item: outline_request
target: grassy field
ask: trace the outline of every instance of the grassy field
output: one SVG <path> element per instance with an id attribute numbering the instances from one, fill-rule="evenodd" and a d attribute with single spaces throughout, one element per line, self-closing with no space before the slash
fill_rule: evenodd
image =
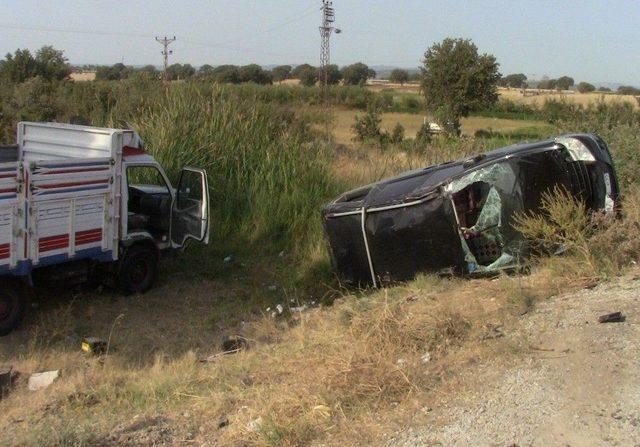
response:
<path id="1" fill-rule="evenodd" d="M 515 120 L 472 116 L 462 119 L 462 132 L 466 135 L 472 135 L 479 130 L 490 130 L 506 134 L 538 127 L 542 133 L 547 130 L 551 133 L 553 127 L 543 122 L 526 120 Z M 405 129 L 405 136 L 413 139 L 425 121 L 425 115 L 405 113 L 382 113 L 381 129 L 391 132 L 396 124 L 400 123 Z M 334 119 L 333 134 L 336 141 L 342 144 L 352 144 L 354 136 L 353 127 L 356 115 L 362 115 L 363 112 L 351 110 L 339 110 L 334 111 Z"/>
<path id="2" fill-rule="evenodd" d="M 534 91 L 527 91 L 526 97 L 519 89 L 499 89 L 500 98 L 502 98 L 529 105 L 540 106 L 547 100 L 562 100 L 577 104 L 584 106 L 599 102 L 604 102 L 608 104 L 626 102 L 633 104 L 636 108 L 640 104 L 633 95 L 619 95 L 612 93 L 591 92 L 591 93 L 538 91 L 536 95 Z"/>
<path id="3" fill-rule="evenodd" d="M 5 129 L 16 119 L 67 119 L 80 113 L 94 124 L 116 124 L 127 118 L 139 129 L 154 154 L 174 173 L 184 162 L 202 165 L 210 171 L 215 219 L 213 244 L 165 260 L 159 286 L 144 296 L 124 298 L 109 290 L 40 290 L 24 328 L 0 341 L 0 363 L 9 363 L 23 375 L 15 390 L 0 402 L 0 445 L 210 445 L 219 446 L 385 445 L 387 433 L 419 419 L 422 409 L 446 404 L 446 398 L 467 385 L 460 378 L 470 365 L 489 360 L 496 370 L 514 363 L 527 346 L 522 340 L 496 343 L 490 338 L 494 327 L 506 328 L 539 300 L 618 275 L 640 256 L 640 196 L 637 179 L 640 174 L 640 120 L 634 109 L 607 107 L 576 110 L 552 126 L 533 121 L 471 117 L 462 123 L 466 138 L 436 138 L 416 150 L 402 143 L 381 148 L 351 141 L 350 132 L 357 110 L 339 110 L 335 122 L 337 144 L 325 142 L 314 106 L 298 100 L 317 96 L 315 91 L 248 86 L 221 88 L 186 83 L 170 86 L 89 82 L 57 88 L 35 84 L 0 91 Z M 580 216 L 575 203 L 557 203 L 544 227 L 547 238 L 561 237 L 568 250 L 565 256 L 535 261 L 531 275 L 472 281 L 423 275 L 411 282 L 381 291 L 343 290 L 330 271 L 319 220 L 319 208 L 341 190 L 416 167 L 460 157 L 521 140 L 529 128 L 536 132 L 597 131 L 608 141 L 617 163 L 625 196 L 625 220 L 592 222 Z M 47 390 L 29 393 L 24 384 L 29 373 L 60 368 L 63 376 Z M 198 359 L 221 352 L 223 337 L 237 334 L 248 340 L 249 350 L 203 363 Z M 109 355 L 98 358 L 84 355 L 78 348 L 84 335 L 110 339 Z M 423 120 L 419 114 L 383 114 L 383 127 L 389 129 L 401 121 L 411 138 Z M 500 131 L 500 138 L 473 138 L 477 129 Z M 350 89 L 343 94 L 360 99 L 358 91 Z"/>
<path id="4" fill-rule="evenodd" d="M 584 106 L 600 102 L 604 102 L 608 104 L 624 102 L 628 102 L 635 107 L 640 107 L 638 100 L 633 95 L 620 95 L 608 92 L 600 92 L 580 93 L 576 91 L 565 91 L 561 92 L 542 90 L 528 89 L 524 95 L 520 89 L 502 88 L 498 88 L 499 98 L 509 100 L 519 103 L 535 106 L 542 106 L 545 101 L 550 100 L 560 100 Z M 420 88 L 419 84 L 371 84 L 366 87 L 374 92 L 388 92 L 420 95 Z"/>

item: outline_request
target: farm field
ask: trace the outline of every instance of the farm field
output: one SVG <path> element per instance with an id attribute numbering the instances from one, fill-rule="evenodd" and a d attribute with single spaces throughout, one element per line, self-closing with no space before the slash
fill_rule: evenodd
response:
<path id="1" fill-rule="evenodd" d="M 523 96 L 522 92 L 517 89 L 511 89 L 499 88 L 500 98 L 506 99 L 529 105 L 540 106 L 547 100 L 561 100 L 585 106 L 586 105 L 602 101 L 608 104 L 612 104 L 626 102 L 632 104 L 637 108 L 640 104 L 633 95 L 620 95 L 608 93 L 603 93 L 595 92 L 587 93 L 571 92 L 573 93 L 540 91 L 540 94 L 531 94 L 531 90 L 527 96 Z"/>
<path id="2" fill-rule="evenodd" d="M 613 93 L 594 92 L 586 93 L 580 93 L 576 91 L 566 92 L 559 92 L 533 89 L 527 90 L 527 94 L 523 95 L 520 89 L 505 88 L 499 87 L 498 91 L 500 99 L 510 100 L 519 103 L 536 106 L 540 106 L 547 100 L 561 100 L 584 106 L 590 104 L 602 101 L 608 104 L 627 102 L 634 105 L 636 107 L 640 107 L 637 98 L 631 95 L 620 95 Z M 379 92 L 383 92 L 387 91 L 408 94 L 420 94 L 420 88 L 419 84 L 403 84 L 382 83 L 378 84 L 368 84 L 367 88 L 372 91 Z"/>
<path id="3" fill-rule="evenodd" d="M 462 131 L 464 135 L 472 135 L 479 130 L 490 130 L 501 133 L 513 133 L 519 131 L 534 129 L 539 132 L 552 131 L 553 127 L 541 121 L 527 120 L 519 120 L 472 116 L 462 119 Z M 396 124 L 400 123 L 405 129 L 405 137 L 414 138 L 424 122 L 425 115 L 408 113 L 382 113 L 381 129 L 391 132 Z M 354 133 L 352 127 L 357 115 L 364 115 L 363 111 L 337 109 L 333 111 L 334 117 L 333 135 L 337 143 L 349 145 L 353 143 Z"/>

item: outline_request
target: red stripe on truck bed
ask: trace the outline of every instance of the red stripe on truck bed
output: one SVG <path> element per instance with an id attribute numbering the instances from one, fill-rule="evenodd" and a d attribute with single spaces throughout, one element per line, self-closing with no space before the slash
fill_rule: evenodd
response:
<path id="1" fill-rule="evenodd" d="M 39 251 L 42 252 L 50 251 L 65 248 L 69 246 L 69 234 L 64 234 L 62 235 L 50 236 L 39 239 Z"/>
<path id="2" fill-rule="evenodd" d="M 97 228 L 99 229 L 88 230 L 76 232 L 75 237 L 75 241 L 76 245 L 80 245 L 102 241 L 102 228 Z"/>
<path id="3" fill-rule="evenodd" d="M 6 243 L 7 244 L 0 244 L 0 259 L 5 259 L 10 257 L 10 244 Z"/>

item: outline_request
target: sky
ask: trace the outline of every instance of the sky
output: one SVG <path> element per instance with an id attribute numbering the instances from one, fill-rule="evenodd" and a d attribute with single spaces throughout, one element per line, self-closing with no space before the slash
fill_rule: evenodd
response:
<path id="1" fill-rule="evenodd" d="M 523 72 L 531 79 L 569 75 L 578 81 L 620 83 L 640 86 L 640 0 L 506 0 L 502 1 L 466 0 L 334 0 L 337 27 L 343 31 L 331 37 L 332 62 L 342 65 L 360 61 L 372 66 L 386 65 L 410 68 L 418 67 L 425 50 L 434 43 L 448 37 L 471 38 L 481 51 L 496 56 L 502 74 Z M 161 45 L 154 41 L 155 36 L 176 36 L 170 62 L 217 65 L 258 63 L 262 65 L 310 63 L 317 66 L 319 59 L 320 0 L 109 0 L 1 0 L 0 5 L 0 55 L 23 47 L 34 50 L 46 44 L 62 49 L 72 64 L 110 64 L 121 62 L 132 65 L 162 64 Z"/>

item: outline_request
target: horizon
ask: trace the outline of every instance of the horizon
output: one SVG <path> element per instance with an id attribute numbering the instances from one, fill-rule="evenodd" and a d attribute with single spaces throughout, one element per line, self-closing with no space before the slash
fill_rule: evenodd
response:
<path id="1" fill-rule="evenodd" d="M 639 85 L 634 68 L 640 61 L 640 55 L 627 49 L 628 43 L 639 40 L 640 32 L 635 25 L 635 18 L 640 17 L 640 4 L 623 1 L 602 3 L 595 0 L 580 2 L 524 1 L 515 6 L 508 1 L 446 2 L 409 0 L 366 2 L 362 0 L 333 0 L 336 11 L 336 26 L 343 32 L 331 38 L 333 63 L 342 66 L 361 61 L 372 67 L 381 66 L 414 69 L 419 67 L 424 53 L 428 47 L 446 37 L 471 38 L 481 53 L 494 54 L 502 74 L 523 73 L 531 80 L 569 75 L 578 83 Z M 63 51 L 72 65 L 112 65 L 119 62 L 132 66 L 161 65 L 161 46 L 154 40 L 154 36 L 176 36 L 170 63 L 189 63 L 195 66 L 256 63 L 263 66 L 311 64 L 318 66 L 320 38 L 318 28 L 320 17 L 320 0 L 281 0 L 274 4 L 244 0 L 218 0 L 212 5 L 199 0 L 188 0 L 178 8 L 165 1 L 136 0 L 129 3 L 130 12 L 125 17 L 109 2 L 102 0 L 86 3 L 73 0 L 61 0 L 54 4 L 27 1 L 8 0 L 0 9 L 2 26 L 5 36 L 0 45 L 3 54 L 12 53 L 19 48 L 35 50 L 47 44 Z"/>

